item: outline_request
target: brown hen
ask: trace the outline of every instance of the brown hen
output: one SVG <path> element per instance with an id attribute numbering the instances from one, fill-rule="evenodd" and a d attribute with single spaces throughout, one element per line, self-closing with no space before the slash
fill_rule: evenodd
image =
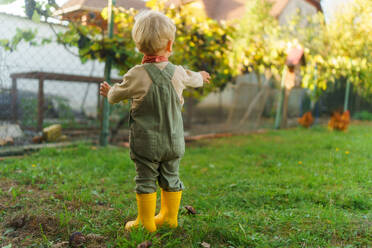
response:
<path id="1" fill-rule="evenodd" d="M 334 112 L 328 124 L 328 127 L 332 130 L 344 131 L 347 130 L 348 126 L 350 123 L 350 112 L 348 111 L 343 112 L 345 113 L 338 112 Z"/>
<path id="2" fill-rule="evenodd" d="M 308 128 L 313 124 L 314 120 L 314 119 L 311 112 L 310 111 L 308 112 L 304 113 L 302 117 L 298 119 L 299 124 L 304 127 L 307 128 Z"/>

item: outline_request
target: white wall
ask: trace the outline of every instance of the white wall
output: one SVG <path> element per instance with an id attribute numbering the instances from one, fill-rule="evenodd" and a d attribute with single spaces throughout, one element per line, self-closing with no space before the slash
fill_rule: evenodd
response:
<path id="1" fill-rule="evenodd" d="M 84 64 L 81 63 L 79 57 L 75 56 L 70 53 L 61 45 L 55 42 L 46 45 L 35 47 L 23 42 L 17 47 L 16 51 L 10 52 L 0 48 L 0 90 L 10 88 L 11 84 L 10 74 L 22 72 L 38 71 L 81 75 L 103 77 L 104 67 L 104 63 L 94 62 L 88 62 Z M 46 81 L 44 88 L 46 94 L 51 94 L 61 96 L 70 99 L 70 106 L 79 111 L 85 92 L 88 91 L 87 99 L 83 109 L 89 114 L 95 116 L 97 103 L 97 87 L 94 83 L 89 86 L 85 83 L 76 83 L 56 81 Z M 43 37 L 48 38 L 52 37 L 55 41 L 55 36 L 48 23 L 36 23 L 26 18 L 0 13 L 0 39 L 10 39 L 16 34 L 16 28 L 38 30 L 37 38 L 41 39 Z M 37 80 L 27 80 L 19 79 L 18 84 L 18 90 L 29 90 L 35 92 L 39 89 Z M 63 25 L 52 24 L 57 32 L 65 29 Z M 120 78 L 115 70 L 112 74 L 113 77 Z M 77 54 L 77 49 L 71 48 L 72 52 Z"/>

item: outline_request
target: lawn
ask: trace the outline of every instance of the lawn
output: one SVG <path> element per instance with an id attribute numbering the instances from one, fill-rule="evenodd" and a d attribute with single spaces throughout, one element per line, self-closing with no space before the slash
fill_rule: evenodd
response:
<path id="1" fill-rule="evenodd" d="M 136 209 L 133 177 L 135 172 L 128 150 L 123 148 L 97 148 L 87 144 L 61 149 L 47 149 L 23 158 L 0 161 L 0 247 L 65 247 L 63 242 L 68 241 L 70 234 L 78 230 L 87 236 L 86 247 L 135 247 L 144 240 L 151 240 L 154 247 L 208 247 L 206 243 L 214 247 L 372 247 L 372 123 L 354 123 L 347 133 L 331 132 L 324 127 L 317 126 L 308 130 L 300 128 L 210 140 L 205 140 L 189 145 L 180 170 L 181 177 L 186 187 L 182 201 L 178 229 L 162 228 L 152 235 L 141 229 L 129 233 L 123 230 L 125 222 L 136 217 Z M 190 215 L 183 207 L 187 205 L 193 206 L 197 210 L 197 215 Z"/>

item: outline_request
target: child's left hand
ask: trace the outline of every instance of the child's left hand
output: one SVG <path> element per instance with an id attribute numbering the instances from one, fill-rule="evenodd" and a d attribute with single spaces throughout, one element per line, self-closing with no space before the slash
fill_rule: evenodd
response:
<path id="1" fill-rule="evenodd" d="M 210 79 L 211 78 L 209 73 L 205 71 L 201 71 L 199 72 L 202 76 L 203 80 L 203 82 L 205 82 L 209 84 L 211 82 L 209 81 Z"/>
<path id="2" fill-rule="evenodd" d="M 103 97 L 107 97 L 107 95 L 111 87 L 107 82 L 104 82 L 100 84 L 100 95 L 105 96 Z"/>

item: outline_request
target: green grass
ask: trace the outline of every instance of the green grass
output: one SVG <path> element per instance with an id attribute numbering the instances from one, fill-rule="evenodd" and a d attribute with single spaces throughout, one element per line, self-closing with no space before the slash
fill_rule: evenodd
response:
<path id="1" fill-rule="evenodd" d="M 302 128 L 203 141 L 189 145 L 180 170 L 181 178 L 186 186 L 181 205 L 192 205 L 197 211 L 198 215 L 188 215 L 183 208 L 180 212 L 178 229 L 163 228 L 153 235 L 141 229 L 129 233 L 123 230 L 126 221 L 136 216 L 134 185 L 135 170 L 127 149 L 113 148 L 97 149 L 86 144 L 64 149 L 46 149 L 25 158 L 0 161 L 0 247 L 12 242 L 18 247 L 48 247 L 67 239 L 72 232 L 80 231 L 86 234 L 98 234 L 105 237 L 104 243 L 90 242 L 86 247 L 135 247 L 144 240 L 151 240 L 155 247 L 201 247 L 201 242 L 209 243 L 213 247 L 372 247 L 372 124 L 354 124 L 347 133 L 331 132 L 321 126 L 306 130 Z M 25 219 L 22 227 L 16 228 L 11 223 L 18 218 Z"/>

